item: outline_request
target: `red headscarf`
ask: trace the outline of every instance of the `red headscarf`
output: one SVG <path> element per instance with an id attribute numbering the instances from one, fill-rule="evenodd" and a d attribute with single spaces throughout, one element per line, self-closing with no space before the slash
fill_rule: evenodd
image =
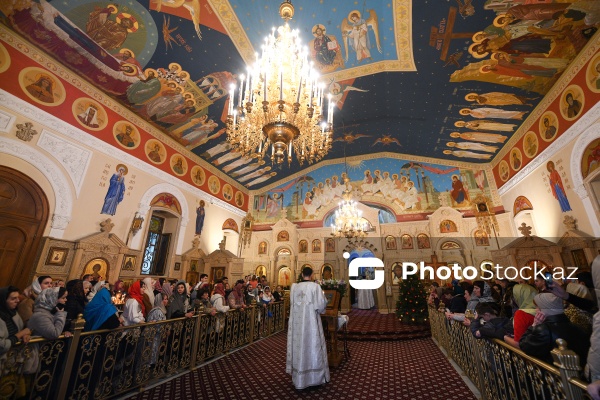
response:
<path id="1" fill-rule="evenodd" d="M 225 296 L 224 285 L 221 283 L 219 283 L 215 285 L 214 290 L 214 294 L 221 294 L 224 298 Z"/>
<path id="2" fill-rule="evenodd" d="M 146 315 L 145 307 L 143 301 L 143 296 L 141 292 L 141 288 L 140 281 L 136 280 L 129 289 L 129 296 L 137 301 L 141 308 L 144 315 Z"/>

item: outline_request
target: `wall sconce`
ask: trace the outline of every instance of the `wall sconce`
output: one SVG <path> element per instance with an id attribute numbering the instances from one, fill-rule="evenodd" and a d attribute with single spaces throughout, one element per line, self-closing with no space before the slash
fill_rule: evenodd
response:
<path id="1" fill-rule="evenodd" d="M 130 238 L 131 237 L 136 235 L 141 228 L 144 221 L 144 217 L 143 217 L 138 213 L 140 212 L 136 212 L 133 220 L 131 226 L 127 239 L 127 244 Z"/>

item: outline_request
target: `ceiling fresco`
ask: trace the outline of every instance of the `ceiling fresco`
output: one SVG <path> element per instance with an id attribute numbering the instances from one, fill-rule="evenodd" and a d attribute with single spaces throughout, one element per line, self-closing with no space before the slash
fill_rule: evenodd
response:
<path id="1" fill-rule="evenodd" d="M 315 221 L 318 226 L 331 226 L 328 218 L 338 207 L 339 202 L 343 199 L 345 190 L 350 190 L 355 198 L 360 198 L 361 202 L 390 213 L 392 222 L 423 219 L 441 206 L 451 207 L 468 212 L 473 208 L 473 199 L 480 196 L 488 201 L 490 207 L 494 207 L 494 197 L 487 177 L 490 172 L 485 170 L 431 163 L 423 159 L 417 161 L 405 159 L 399 156 L 389 154 L 372 159 L 352 158 L 345 163 L 339 163 L 312 168 L 309 173 L 296 176 L 282 184 L 259 191 L 254 195 L 250 210 L 256 224 L 271 224 L 276 222 L 282 217 L 306 227 L 311 227 Z"/>
<path id="2" fill-rule="evenodd" d="M 580 0 L 574 2 L 511 0 L 386 0 L 340 1 L 324 0 L 294 0 L 296 12 L 290 26 L 298 30 L 336 103 L 332 149 L 325 160 L 390 152 L 402 153 L 407 160 L 412 156 L 455 162 L 488 163 L 495 157 L 594 34 L 600 24 L 600 1 Z M 271 28 L 282 24 L 278 11 L 281 0 L 173 0 L 127 1 L 116 3 L 88 0 L 39 2 L 16 0 L 1 3 L 3 22 L 195 154 L 254 191 L 303 170 L 295 160 L 290 167 L 272 168 L 269 161 L 239 155 L 226 141 L 225 125 L 229 85 L 245 70 Z"/>

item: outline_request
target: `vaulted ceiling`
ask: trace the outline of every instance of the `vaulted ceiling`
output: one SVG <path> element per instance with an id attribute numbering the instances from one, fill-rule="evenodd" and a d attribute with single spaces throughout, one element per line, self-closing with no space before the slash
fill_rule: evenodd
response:
<path id="1" fill-rule="evenodd" d="M 336 103 L 332 149 L 325 159 L 390 152 L 454 161 L 488 163 L 515 132 L 597 30 L 600 19 L 599 2 L 579 0 L 568 3 L 548 0 L 531 5 L 526 0 L 417 0 L 365 0 L 361 1 L 293 0 L 296 12 L 290 25 L 298 30 Z M 6 24 L 71 68 L 200 157 L 236 179 L 251 171 L 266 178 L 244 182 L 254 190 L 302 170 L 298 163 L 269 171 L 259 160 L 237 157 L 226 145 L 225 120 L 229 85 L 246 67 L 272 28 L 282 24 L 278 11 L 281 0 L 203 0 L 102 2 L 93 0 L 39 2 L 2 5 Z M 182 111 L 182 99 L 171 95 L 169 83 L 174 81 L 194 96 L 195 108 Z M 315 27 L 321 26 L 331 45 L 317 57 Z M 110 78 L 98 79 L 97 70 Z M 148 80 L 150 70 L 158 77 Z M 353 35 L 362 29 L 366 36 Z M 76 54 L 64 52 L 75 48 Z"/>

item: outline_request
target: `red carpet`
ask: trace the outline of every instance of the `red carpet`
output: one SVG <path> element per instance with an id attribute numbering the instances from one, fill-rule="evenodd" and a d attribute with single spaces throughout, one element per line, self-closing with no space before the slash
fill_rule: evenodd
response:
<path id="1" fill-rule="evenodd" d="M 395 314 L 382 315 L 377 310 L 365 310 L 353 309 L 348 314 L 349 318 L 348 331 L 348 340 L 400 340 L 422 338 L 431 336 L 430 328 L 429 324 L 423 325 L 414 325 L 404 324 L 399 321 Z"/>
<path id="2" fill-rule="evenodd" d="M 298 391 L 293 387 L 290 376 L 285 374 L 286 343 L 287 333 L 283 332 L 269 338 L 262 340 L 185 375 L 140 394 L 133 399 L 213 399 L 217 400 L 232 399 L 248 400 L 281 399 L 314 399 L 335 400 L 344 398 L 351 399 L 379 399 L 383 400 L 410 399 L 446 400 L 450 399 L 475 400 L 474 396 L 431 339 L 418 339 L 407 341 L 350 342 L 351 359 L 344 361 L 340 367 L 331 369 L 331 383 Z"/>

